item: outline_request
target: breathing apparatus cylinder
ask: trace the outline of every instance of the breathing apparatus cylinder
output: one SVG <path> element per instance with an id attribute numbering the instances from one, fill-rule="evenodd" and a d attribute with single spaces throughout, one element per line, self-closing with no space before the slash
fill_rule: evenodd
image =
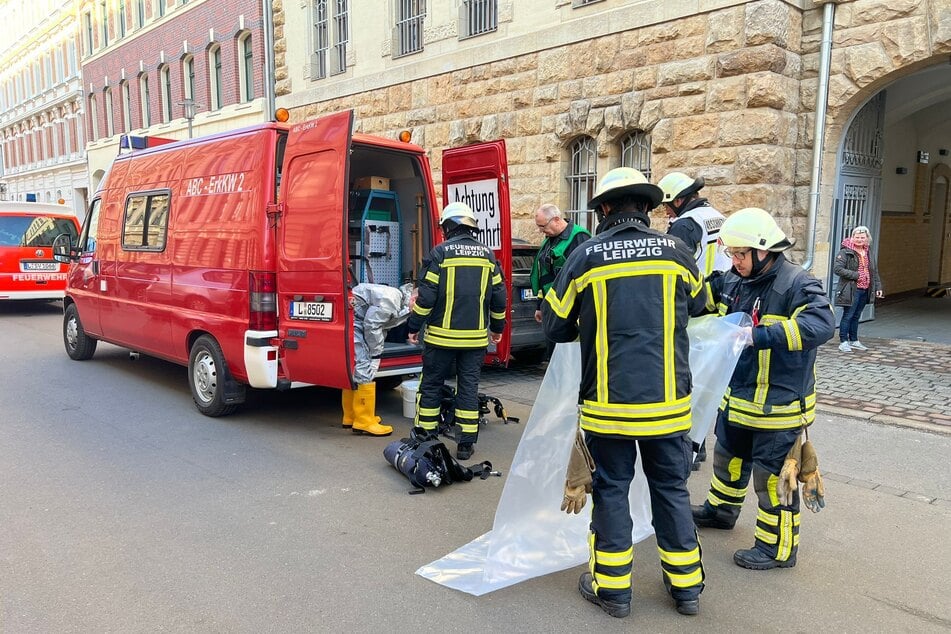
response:
<path id="1" fill-rule="evenodd" d="M 421 487 L 429 486 L 438 487 L 443 483 L 443 474 L 436 464 L 425 453 L 419 456 L 415 455 L 419 444 L 416 440 L 402 439 L 391 442 L 385 447 L 383 452 L 385 460 L 406 477 L 416 486 Z"/>

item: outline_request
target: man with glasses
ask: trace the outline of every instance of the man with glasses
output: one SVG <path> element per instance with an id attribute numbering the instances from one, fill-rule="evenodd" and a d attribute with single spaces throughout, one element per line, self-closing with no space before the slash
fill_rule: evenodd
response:
<path id="1" fill-rule="evenodd" d="M 780 469 L 803 429 L 814 421 L 816 400 L 814 367 L 818 347 L 833 337 L 835 326 L 833 309 L 818 280 L 802 268 L 786 259 L 783 252 L 794 244 L 765 210 L 747 207 L 732 214 L 719 231 L 724 254 L 732 259 L 733 268 L 725 273 L 714 273 L 708 280 L 712 305 L 720 315 L 744 311 L 752 317 L 750 345 L 740 356 L 718 414 L 711 485 L 705 503 L 691 508 L 697 527 L 731 530 L 737 521 L 751 477 L 758 502 L 754 547 L 735 551 L 733 559 L 738 566 L 755 570 L 790 568 L 796 564 L 799 541 L 800 501 L 797 489 L 788 500 L 781 500 L 777 491 Z"/>
<path id="2" fill-rule="evenodd" d="M 536 255 L 531 272 L 532 291 L 538 299 L 535 314 L 535 320 L 541 324 L 542 318 L 541 308 L 544 298 L 569 255 L 581 244 L 591 237 L 589 232 L 581 226 L 562 218 L 559 208 L 553 204 L 543 204 L 535 211 L 534 220 L 537 228 L 545 237 Z M 549 339 L 546 359 L 550 359 L 555 343 Z"/>

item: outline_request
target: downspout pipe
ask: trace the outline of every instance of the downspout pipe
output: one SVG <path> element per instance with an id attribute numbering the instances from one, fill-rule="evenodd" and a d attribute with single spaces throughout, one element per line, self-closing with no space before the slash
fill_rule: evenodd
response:
<path id="1" fill-rule="evenodd" d="M 831 0 L 824 4 L 819 66 L 819 80 L 816 99 L 815 126 L 813 137 L 813 148 L 812 171 L 810 186 L 810 200 L 807 219 L 807 239 L 805 260 L 801 266 L 807 270 L 813 268 L 816 246 L 816 231 L 820 194 L 821 176 L 829 87 L 833 31 L 835 14 L 835 1 Z"/>
<path id="2" fill-rule="evenodd" d="M 263 34 L 263 43 L 265 62 L 263 70 L 265 121 L 269 122 L 274 121 L 276 108 L 275 101 L 275 65 L 273 11 L 272 0 L 262 0 Z"/>

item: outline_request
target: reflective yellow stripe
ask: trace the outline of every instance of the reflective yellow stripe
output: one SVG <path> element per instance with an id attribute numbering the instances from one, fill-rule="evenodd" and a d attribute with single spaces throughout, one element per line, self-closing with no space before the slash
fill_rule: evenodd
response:
<path id="1" fill-rule="evenodd" d="M 649 415 L 674 415 L 690 409 L 690 395 L 667 402 L 637 404 L 598 402 L 586 400 L 582 403 L 581 409 L 593 415 L 600 415 L 618 418 L 643 418 Z"/>
<path id="2" fill-rule="evenodd" d="M 684 551 L 676 552 L 666 551 L 658 547 L 658 551 L 660 556 L 661 561 L 674 566 L 686 566 L 700 562 L 700 554 L 699 547 L 689 551 Z"/>
<path id="3" fill-rule="evenodd" d="M 815 418 L 815 413 L 813 409 L 806 412 L 804 418 L 797 415 L 782 417 L 760 417 L 747 415 L 731 410 L 729 414 L 729 421 L 743 426 L 764 429 L 776 430 L 789 429 L 811 424 Z"/>
<path id="4" fill-rule="evenodd" d="M 414 313 L 422 316 L 426 316 L 430 314 L 433 308 L 424 308 L 418 304 L 415 304 L 413 308 Z"/>
<path id="5" fill-rule="evenodd" d="M 675 310 L 676 304 L 674 279 L 666 275 L 663 279 L 663 295 L 664 299 L 663 310 L 664 343 L 663 354 L 664 382 L 664 399 L 669 402 L 676 399 L 676 380 L 674 356 L 674 346 Z"/>
<path id="6" fill-rule="evenodd" d="M 778 536 L 773 533 L 767 531 L 758 526 L 754 530 L 754 537 L 759 540 L 771 545 L 775 545 L 778 540 Z"/>
<path id="7" fill-rule="evenodd" d="M 486 328 L 474 329 L 452 329 L 435 326 L 429 326 L 427 331 L 432 333 L 438 336 L 442 336 L 454 338 L 478 338 L 486 335 Z"/>
<path id="8" fill-rule="evenodd" d="M 766 415 L 765 411 L 766 404 L 759 402 L 755 402 L 743 399 L 730 394 L 729 397 L 729 405 L 731 410 L 739 410 L 745 413 L 760 415 Z M 800 401 L 795 401 L 785 404 L 769 404 L 770 416 L 774 416 L 780 414 L 788 414 L 799 415 L 801 407 Z M 807 410 L 814 408 L 816 401 L 816 393 L 813 392 L 805 397 L 805 405 Z"/>
<path id="9" fill-rule="evenodd" d="M 758 358 L 759 368 L 757 373 L 756 382 L 757 386 L 754 395 L 754 401 L 758 403 L 764 403 L 767 395 L 769 384 L 769 369 L 771 354 L 771 350 L 765 349 L 758 352 Z"/>
<path id="10" fill-rule="evenodd" d="M 424 277 L 425 280 L 438 285 L 439 279 L 439 275 L 432 271 L 427 271 Z"/>
<path id="11" fill-rule="evenodd" d="M 778 544 L 776 559 L 780 561 L 787 561 L 791 555 L 793 547 L 793 530 L 792 513 L 789 511 L 781 511 L 780 514 Z"/>
<path id="12" fill-rule="evenodd" d="M 491 280 L 491 284 L 494 286 L 502 283 L 503 279 L 501 275 L 497 274 L 493 276 Z"/>
<path id="13" fill-rule="evenodd" d="M 485 298 L 488 287 L 488 283 L 487 283 L 490 271 L 487 267 L 482 272 L 480 279 L 480 292 L 478 305 L 481 307 L 485 305 Z M 486 328 L 484 310 L 479 310 L 479 321 L 478 325 L 480 329 Z"/>
<path id="14" fill-rule="evenodd" d="M 438 416 L 441 411 L 439 407 L 433 408 L 427 408 L 419 407 L 419 414 L 426 416 Z"/>
<path id="15" fill-rule="evenodd" d="M 715 252 L 716 242 L 715 241 L 708 243 L 708 245 L 705 254 L 704 268 L 703 272 L 705 276 L 709 276 L 712 273 L 715 259 Z"/>
<path id="16" fill-rule="evenodd" d="M 706 283 L 705 285 L 707 292 L 707 299 L 705 307 L 709 311 L 715 311 L 722 315 L 726 313 L 721 313 L 717 310 L 718 306 L 714 301 L 713 296 L 712 286 L 710 283 Z"/>
<path id="17" fill-rule="evenodd" d="M 599 283 L 592 286 L 592 294 L 594 307 L 596 315 L 595 320 L 596 325 L 595 346 L 595 358 L 597 363 L 596 372 L 596 394 L 599 402 L 609 402 L 609 394 L 608 371 L 607 365 L 608 355 L 608 332 L 606 326 L 606 289 L 603 283 Z"/>
<path id="18" fill-rule="evenodd" d="M 729 461 L 727 469 L 728 468 L 732 481 L 736 481 L 740 479 L 743 461 L 741 458 L 735 457 Z"/>
<path id="19" fill-rule="evenodd" d="M 617 421 L 606 421 L 602 419 L 593 419 L 581 414 L 581 425 L 582 429 L 596 433 L 621 435 L 626 436 L 644 436 L 649 437 L 667 435 L 690 429 L 690 416 L 689 412 L 683 416 L 667 419 L 663 421 L 643 421 L 639 422 Z"/>
<path id="20" fill-rule="evenodd" d="M 488 346 L 488 337 L 486 336 L 479 339 L 453 339 L 442 337 L 432 336 L 428 331 L 424 337 L 425 342 L 438 346 L 448 348 L 456 348 L 465 349 L 482 348 Z"/>
<path id="21" fill-rule="evenodd" d="M 801 336 L 797 322 L 790 320 L 788 320 L 781 323 L 786 334 L 788 350 L 793 351 L 801 351 L 803 347 Z"/>
<path id="22" fill-rule="evenodd" d="M 709 501 L 711 505 L 716 506 L 742 506 L 743 502 L 738 502 L 728 501 L 724 500 L 716 495 L 713 491 L 709 491 L 707 495 L 707 501 Z"/>
<path id="23" fill-rule="evenodd" d="M 729 486 L 721 480 L 715 475 L 711 478 L 711 486 L 719 492 L 731 497 L 744 498 L 748 488 L 734 488 Z"/>
<path id="24" fill-rule="evenodd" d="M 700 584 L 703 580 L 702 570 L 699 567 L 692 572 L 683 574 L 673 573 L 665 570 L 664 573 L 669 579 L 672 586 L 680 588 L 685 588 L 694 586 Z"/>
<path id="25" fill-rule="evenodd" d="M 501 320 L 506 318 L 506 313 L 504 312 L 491 312 L 490 310 L 490 318 L 497 320 Z"/>
<path id="26" fill-rule="evenodd" d="M 494 269 L 494 264 L 487 259 L 472 257 L 448 257 L 439 264 L 443 268 L 469 267 L 489 269 L 490 270 Z"/>
<path id="27" fill-rule="evenodd" d="M 631 564 L 633 560 L 633 547 L 621 552 L 610 552 L 598 550 L 594 551 L 595 558 L 597 563 L 608 566 L 621 566 Z"/>
<path id="28" fill-rule="evenodd" d="M 453 307 L 455 296 L 455 268 L 449 268 L 446 275 L 446 295 L 444 312 L 442 322 L 442 326 L 448 329 L 451 325 L 451 319 L 453 311 Z"/>
<path id="29" fill-rule="evenodd" d="M 758 520 L 771 526 L 777 526 L 779 522 L 778 516 L 769 513 L 760 508 L 758 511 Z"/>
<path id="30" fill-rule="evenodd" d="M 622 575 L 608 575 L 596 571 L 594 577 L 596 580 L 598 587 L 615 590 L 620 589 L 628 589 L 631 585 L 631 574 L 629 573 Z"/>
<path id="31" fill-rule="evenodd" d="M 455 416 L 460 417 L 474 419 L 478 418 L 479 412 L 476 410 L 465 410 L 456 408 L 455 412 Z"/>
<path id="32" fill-rule="evenodd" d="M 672 276 L 680 278 L 689 283 L 699 283 L 698 278 L 694 278 L 686 267 L 674 261 L 654 260 L 646 260 L 637 262 L 626 262 L 610 265 L 596 267 L 591 269 L 575 280 L 576 287 L 580 290 L 597 281 L 604 281 L 623 277 L 653 275 Z"/>
<path id="33" fill-rule="evenodd" d="M 577 294 L 578 290 L 574 284 L 569 284 L 565 290 L 565 295 L 559 298 L 553 286 L 548 292 L 545 299 L 555 314 L 562 319 L 567 318 L 577 298 Z"/>
<path id="34" fill-rule="evenodd" d="M 776 491 L 776 487 L 778 480 L 778 475 L 770 474 L 767 481 L 767 490 L 771 505 L 775 507 L 781 505 Z"/>
<path id="35" fill-rule="evenodd" d="M 478 422 L 472 423 L 465 423 L 457 419 L 457 423 L 459 426 L 462 433 L 469 434 L 474 434 L 478 432 L 479 427 Z"/>

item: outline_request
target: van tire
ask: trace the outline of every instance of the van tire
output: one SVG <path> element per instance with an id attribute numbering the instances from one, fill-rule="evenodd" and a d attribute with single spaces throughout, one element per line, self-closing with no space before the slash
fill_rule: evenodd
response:
<path id="1" fill-rule="evenodd" d="M 63 338 L 67 354 L 71 359 L 81 361 L 91 359 L 96 351 L 98 340 L 86 334 L 79 317 L 78 310 L 75 305 L 71 303 L 64 309 Z"/>
<path id="2" fill-rule="evenodd" d="M 199 411 L 206 416 L 215 417 L 230 415 L 237 409 L 237 405 L 225 402 L 226 383 L 229 375 L 220 345 L 214 338 L 208 335 L 202 335 L 194 343 L 190 352 L 188 369 L 189 383 L 194 401 Z"/>

